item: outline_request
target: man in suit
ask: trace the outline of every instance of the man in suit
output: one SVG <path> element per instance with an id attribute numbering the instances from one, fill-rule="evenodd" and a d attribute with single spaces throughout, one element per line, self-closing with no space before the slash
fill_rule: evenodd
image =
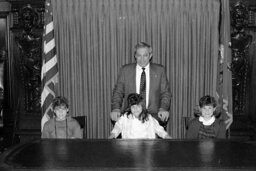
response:
<path id="1" fill-rule="evenodd" d="M 135 51 L 134 55 L 136 62 L 131 64 L 124 65 L 121 69 L 116 83 L 113 92 L 111 108 L 112 108 L 110 115 L 112 121 L 117 121 L 121 114 L 124 113 L 127 107 L 127 96 L 131 93 L 136 93 L 141 94 L 141 84 L 142 72 L 145 72 L 145 77 L 145 104 L 148 111 L 152 116 L 158 120 L 161 125 L 165 126 L 168 120 L 169 116 L 169 111 L 171 99 L 171 94 L 169 89 L 169 85 L 165 71 L 164 67 L 162 65 L 151 63 L 152 57 L 152 47 L 144 42 L 139 42 L 135 47 Z"/>

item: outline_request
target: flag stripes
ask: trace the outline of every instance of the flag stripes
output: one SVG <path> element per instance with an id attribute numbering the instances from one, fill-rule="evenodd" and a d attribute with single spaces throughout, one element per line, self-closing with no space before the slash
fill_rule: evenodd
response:
<path id="1" fill-rule="evenodd" d="M 47 24 L 45 29 L 45 33 L 46 35 L 53 31 L 53 22 L 51 22 Z"/>
<path id="2" fill-rule="evenodd" d="M 50 41 L 46 43 L 46 40 L 44 43 L 44 53 L 47 54 L 51 51 L 54 51 L 51 53 L 54 53 L 55 42 L 54 41 L 56 40 L 53 39 L 51 40 Z"/>
<path id="3" fill-rule="evenodd" d="M 45 68 L 42 68 L 46 71 L 44 72 L 47 72 L 54 69 L 57 71 L 58 67 L 57 69 L 57 61 L 56 57 L 57 59 L 56 54 L 54 57 L 50 58 L 49 58 L 47 62 L 46 61 L 44 66 L 43 67 Z M 54 71 L 50 72 L 51 73 Z"/>
<path id="4" fill-rule="evenodd" d="M 56 51 L 54 36 L 53 18 L 52 13 L 51 0 L 46 0 L 45 5 L 45 25 L 43 39 L 42 69 L 41 74 L 42 87 L 41 100 L 42 115 L 41 128 L 42 131 L 44 124 L 53 114 L 51 107 L 51 103 L 54 98 L 55 97 L 57 92 L 58 74 L 57 58 Z"/>
<path id="5" fill-rule="evenodd" d="M 45 57 L 44 60 L 45 58 L 45 63 L 46 63 L 51 59 L 53 58 L 53 55 L 55 59 L 56 51 L 54 47 L 52 50 L 53 51 L 51 51 L 46 54 L 45 53 Z M 56 58 L 55 60 L 57 60 Z"/>

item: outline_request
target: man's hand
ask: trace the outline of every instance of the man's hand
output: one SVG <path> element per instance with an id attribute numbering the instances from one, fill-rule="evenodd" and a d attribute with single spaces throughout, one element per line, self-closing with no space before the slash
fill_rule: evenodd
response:
<path id="1" fill-rule="evenodd" d="M 167 111 L 160 110 L 158 113 L 158 117 L 164 122 L 166 122 L 168 120 L 169 116 L 169 112 Z"/>
<path id="2" fill-rule="evenodd" d="M 225 122 L 226 126 L 226 130 L 227 128 L 228 130 L 231 125 L 233 121 L 233 114 L 232 114 L 228 112 L 226 112 L 226 113 L 228 117 L 228 118 Z"/>
<path id="3" fill-rule="evenodd" d="M 117 121 L 119 118 L 121 114 L 120 110 L 117 109 L 116 111 L 116 109 L 114 110 L 110 113 L 110 117 L 112 121 Z"/>

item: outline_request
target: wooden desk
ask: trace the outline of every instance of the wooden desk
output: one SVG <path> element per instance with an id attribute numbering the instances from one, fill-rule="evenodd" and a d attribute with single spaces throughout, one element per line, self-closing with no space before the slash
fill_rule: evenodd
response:
<path id="1" fill-rule="evenodd" d="M 237 169 L 256 170 L 256 142 L 222 141 L 198 141 L 176 140 L 123 140 L 39 140 L 17 146 L 7 151 L 0 156 L 0 170 L 7 169 L 27 170 L 31 169 L 36 170 L 72 170 L 157 170 L 232 170 Z"/>

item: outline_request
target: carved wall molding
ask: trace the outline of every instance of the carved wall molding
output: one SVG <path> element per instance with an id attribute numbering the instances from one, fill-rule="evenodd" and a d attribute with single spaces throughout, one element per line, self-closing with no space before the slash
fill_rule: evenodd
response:
<path id="1" fill-rule="evenodd" d="M 14 9 L 13 25 L 13 29 L 19 30 L 15 38 L 15 42 L 16 42 L 20 52 L 19 63 L 20 71 L 19 75 L 21 76 L 22 83 L 21 88 L 23 88 L 23 92 L 22 97 L 24 101 L 24 105 L 23 105 L 25 112 L 32 113 L 40 113 L 40 109 L 41 75 L 41 70 L 42 38 L 42 32 L 36 30 L 41 29 L 43 25 L 43 21 L 40 13 L 44 11 L 41 9 L 37 9 L 33 8 L 30 4 L 27 4 L 17 11 L 17 13 Z"/>
<path id="2" fill-rule="evenodd" d="M 232 81 L 233 103 L 233 109 L 234 115 L 244 115 L 246 111 L 247 102 L 246 100 L 248 96 L 247 91 L 248 86 L 249 70 L 250 67 L 249 62 L 249 47 L 252 41 L 252 36 L 246 33 L 245 29 L 248 25 L 248 8 L 240 1 L 238 1 L 238 2 L 234 4 L 231 10 L 231 23 L 233 31 L 232 30 L 231 37 L 232 60 L 231 68 L 232 74 Z"/>

